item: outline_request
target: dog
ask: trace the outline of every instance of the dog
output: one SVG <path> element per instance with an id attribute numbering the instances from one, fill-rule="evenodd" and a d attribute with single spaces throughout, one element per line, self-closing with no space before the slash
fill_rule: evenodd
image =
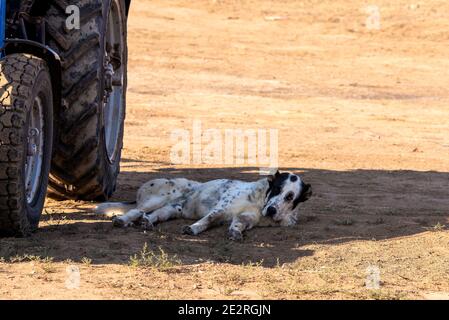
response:
<path id="1" fill-rule="evenodd" d="M 229 233 L 229 239 L 238 241 L 242 240 L 244 232 L 258 225 L 261 219 L 265 217 L 270 218 L 282 226 L 291 226 L 296 224 L 299 212 L 299 204 L 308 200 L 312 195 L 312 188 L 310 184 L 306 184 L 298 175 L 288 172 L 282 173 L 278 171 L 273 175 L 255 182 L 248 182 L 224 179 L 214 180 L 202 183 L 181 178 L 173 179 L 157 179 L 147 182 L 138 190 L 136 201 L 131 203 L 104 203 L 97 206 L 96 212 L 100 214 L 122 214 L 113 217 L 113 226 L 118 227 L 126 227 L 134 225 L 139 222 L 144 229 L 151 229 L 154 225 L 171 219 L 181 218 L 199 221 L 183 228 L 183 234 L 197 235 L 214 226 L 230 222 Z"/>

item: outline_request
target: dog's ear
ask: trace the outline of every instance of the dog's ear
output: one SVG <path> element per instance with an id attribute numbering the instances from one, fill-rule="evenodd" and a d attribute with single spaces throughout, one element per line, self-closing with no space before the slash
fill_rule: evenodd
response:
<path id="1" fill-rule="evenodd" d="M 312 195 L 313 194 L 311 185 L 309 184 L 303 184 L 302 187 L 301 193 L 294 201 L 293 205 L 293 209 L 296 208 L 296 207 L 299 203 L 307 201 Z"/>
<path id="2" fill-rule="evenodd" d="M 311 185 L 309 184 L 304 184 L 302 190 L 300 197 L 300 202 L 304 202 L 308 200 L 312 195 L 313 194 Z"/>
<path id="3" fill-rule="evenodd" d="M 279 171 L 278 169 L 274 175 L 267 176 L 269 177 L 267 178 L 270 184 L 274 182 L 275 179 L 276 181 L 276 177 L 277 178 L 282 174 Z"/>

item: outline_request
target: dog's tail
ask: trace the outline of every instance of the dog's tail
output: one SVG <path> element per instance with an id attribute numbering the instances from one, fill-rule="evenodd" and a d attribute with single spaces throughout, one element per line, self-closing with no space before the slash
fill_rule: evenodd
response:
<path id="1" fill-rule="evenodd" d="M 103 203 L 98 205 L 93 211 L 97 214 L 107 215 L 105 216 L 112 217 L 118 215 L 124 214 L 128 211 L 132 209 L 136 208 L 136 202 L 106 202 L 108 203 Z"/>

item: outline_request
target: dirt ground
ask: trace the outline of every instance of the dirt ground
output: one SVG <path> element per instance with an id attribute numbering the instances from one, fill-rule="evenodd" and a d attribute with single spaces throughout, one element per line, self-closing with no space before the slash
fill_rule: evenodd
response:
<path id="1" fill-rule="evenodd" d="M 303 205 L 299 224 L 292 228 L 259 228 L 249 232 L 241 244 L 226 240 L 226 227 L 221 227 L 195 237 L 181 235 L 185 221 L 170 221 L 147 233 L 135 228 L 114 229 L 108 219 L 91 214 L 92 203 L 48 200 L 39 232 L 28 239 L 0 239 L 0 298 L 115 299 L 438 299 L 449 298 L 449 138 L 449 49 L 449 4 L 445 1 L 372 1 L 380 8 L 381 20 L 380 30 L 367 28 L 366 1 L 327 0 L 281 1 L 255 0 L 152 0 L 133 0 L 129 23 L 129 42 L 130 58 L 128 104 L 122 171 L 114 200 L 131 200 L 141 183 L 156 177 L 184 177 L 203 181 L 216 178 L 258 179 L 257 168 L 247 165 L 174 165 L 170 163 L 171 131 L 180 128 L 191 130 L 193 120 L 201 120 L 204 129 L 250 128 L 279 129 L 279 164 L 282 169 L 296 171 L 314 186 L 314 197 Z M 369 270 L 379 270 L 380 289 L 368 289 L 364 283 L 371 278 Z M 145 242 L 158 260 L 129 258 L 142 252 Z M 79 287 L 76 278 L 68 269 L 79 269 Z"/>

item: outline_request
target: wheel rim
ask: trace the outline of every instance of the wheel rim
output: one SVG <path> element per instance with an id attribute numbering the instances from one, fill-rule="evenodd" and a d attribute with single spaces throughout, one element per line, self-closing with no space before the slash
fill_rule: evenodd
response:
<path id="1" fill-rule="evenodd" d="M 120 136 L 124 110 L 123 109 L 123 97 L 124 67 L 123 63 L 124 47 L 123 22 L 119 0 L 112 0 L 108 17 L 105 44 L 105 61 L 104 65 L 105 83 L 105 100 L 103 118 L 104 116 L 104 125 L 106 149 L 108 157 L 111 162 L 115 160 L 119 147 L 119 140 Z"/>
<path id="2" fill-rule="evenodd" d="M 32 204 L 39 189 L 43 163 L 44 143 L 44 106 L 40 97 L 36 97 L 30 114 L 27 141 L 27 156 L 25 166 L 25 184 L 27 203 Z"/>

